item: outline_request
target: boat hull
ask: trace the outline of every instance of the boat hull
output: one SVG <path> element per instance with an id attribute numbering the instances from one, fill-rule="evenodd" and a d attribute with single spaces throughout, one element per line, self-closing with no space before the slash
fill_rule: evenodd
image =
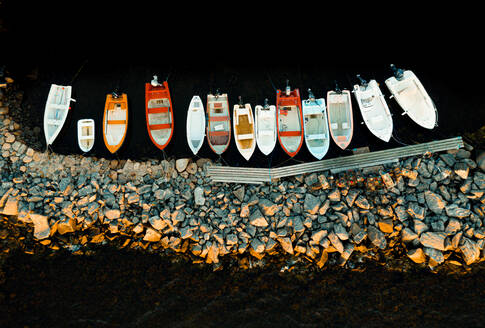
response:
<path id="1" fill-rule="evenodd" d="M 106 97 L 105 107 L 103 117 L 103 136 L 104 142 L 108 150 L 112 153 L 117 152 L 123 144 L 125 139 L 128 127 L 128 106 L 127 95 L 123 93 L 120 97 L 115 98 L 112 94 L 108 94 Z"/>
<path id="2" fill-rule="evenodd" d="M 70 109 L 70 105 L 72 89 L 72 86 L 64 86 L 52 84 L 47 99 L 44 114 L 44 131 L 46 143 L 47 145 L 51 145 L 55 140 L 63 127 Z"/>
<path id="3" fill-rule="evenodd" d="M 382 93 L 376 81 L 371 79 L 367 86 L 359 85 L 354 85 L 354 95 L 365 123 L 369 130 L 377 137 L 385 142 L 389 141 L 392 135 L 393 127 L 393 121 L 388 106 Z"/>
<path id="4" fill-rule="evenodd" d="M 252 111 L 250 104 L 246 104 L 242 107 L 238 106 L 240 105 L 235 105 L 233 109 L 233 122 L 234 136 L 237 148 L 242 156 L 248 161 L 251 157 L 254 152 L 256 145 L 255 128 L 254 123 L 254 119 Z"/>
<path id="5" fill-rule="evenodd" d="M 277 97 L 276 101 L 277 107 L 277 123 L 278 139 L 282 148 L 290 157 L 294 157 L 299 151 L 303 143 L 303 117 L 301 109 L 301 101 L 298 89 L 294 89 L 288 96 L 277 89 Z"/>
<path id="6" fill-rule="evenodd" d="M 328 151 L 329 147 L 329 137 L 330 139 L 328 128 L 327 116 L 324 97 L 319 99 L 302 101 L 302 109 L 304 120 L 304 135 L 307 148 L 312 155 L 320 161 Z"/>
<path id="7" fill-rule="evenodd" d="M 93 119 L 81 119 L 83 120 L 78 120 L 77 124 L 78 140 L 78 144 L 80 148 L 83 152 L 89 152 L 94 145 L 95 137 L 95 123 Z"/>
<path id="8" fill-rule="evenodd" d="M 407 115 L 415 122 L 419 125 L 427 129 L 433 129 L 437 124 L 437 111 L 435 105 L 419 80 L 412 71 L 407 70 L 403 72 L 403 79 L 398 80 L 393 76 L 386 80 L 385 82 L 392 95 Z"/>
<path id="9" fill-rule="evenodd" d="M 154 145 L 162 151 L 170 142 L 174 131 L 174 122 L 171 98 L 167 81 L 164 81 L 160 86 L 154 86 L 149 83 L 145 83 L 145 105 L 147 130 L 150 138 Z"/>
<path id="10" fill-rule="evenodd" d="M 205 136 L 205 114 L 202 101 L 199 96 L 193 96 L 189 106 L 187 117 L 187 124 L 186 128 L 187 140 L 189 147 L 195 156 L 202 146 Z"/>
<path id="11" fill-rule="evenodd" d="M 340 93 L 333 91 L 329 91 L 327 94 L 327 112 L 329 128 L 332 138 L 337 145 L 342 149 L 346 149 L 352 140 L 353 132 L 353 117 L 350 93 L 348 90 L 344 90 Z"/>
<path id="12" fill-rule="evenodd" d="M 261 152 L 265 155 L 269 155 L 273 150 L 276 144 L 277 138 L 276 110 L 276 106 L 272 105 L 267 109 L 265 109 L 260 104 L 255 107 L 255 132 L 257 145 Z"/>
<path id="13" fill-rule="evenodd" d="M 210 147 L 216 154 L 220 155 L 226 151 L 230 143 L 231 137 L 231 120 L 229 114 L 229 106 L 227 94 L 217 95 L 208 94 L 207 99 L 207 115 L 208 119 L 206 133 L 208 143 Z"/>

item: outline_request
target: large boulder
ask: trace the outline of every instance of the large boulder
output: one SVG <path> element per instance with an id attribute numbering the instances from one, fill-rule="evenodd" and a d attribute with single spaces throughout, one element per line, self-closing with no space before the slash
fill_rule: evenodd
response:
<path id="1" fill-rule="evenodd" d="M 443 200 L 441 196 L 429 190 L 424 191 L 424 196 L 429 209 L 436 214 L 441 214 L 444 208 L 447 204 L 447 202 Z"/>
<path id="2" fill-rule="evenodd" d="M 445 249 L 445 242 L 446 234 L 442 233 L 430 232 L 423 232 L 419 237 L 419 239 L 422 245 L 426 247 L 433 248 L 442 251 L 446 250 Z"/>

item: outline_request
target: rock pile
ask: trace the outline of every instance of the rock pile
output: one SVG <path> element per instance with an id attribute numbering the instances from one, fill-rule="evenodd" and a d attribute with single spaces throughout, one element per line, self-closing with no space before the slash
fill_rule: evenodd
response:
<path id="1" fill-rule="evenodd" d="M 127 247 L 188 253 L 206 263 L 218 263 L 223 256 L 248 254 L 260 260 L 267 254 L 291 254 L 309 259 L 322 268 L 331 257 L 343 266 L 356 254 L 388 253 L 399 248 L 415 263 L 435 267 L 447 260 L 468 265 L 485 259 L 485 174 L 471 158 L 471 152 L 462 149 L 420 158 L 408 158 L 395 165 L 400 167 L 402 174 L 394 178 L 383 172 L 384 189 L 369 191 L 363 186 L 337 187 L 327 172 L 299 176 L 260 186 L 211 183 L 204 170 L 210 160 L 173 159 L 140 162 L 128 160 L 109 160 L 101 158 L 51 154 L 36 151 L 18 140 L 19 126 L 10 119 L 4 105 L 0 104 L 0 138 L 1 156 L 0 214 L 32 226 L 34 238 L 51 249 L 70 248 L 77 250 L 82 246 L 104 243 L 123 237 L 123 247 Z"/>

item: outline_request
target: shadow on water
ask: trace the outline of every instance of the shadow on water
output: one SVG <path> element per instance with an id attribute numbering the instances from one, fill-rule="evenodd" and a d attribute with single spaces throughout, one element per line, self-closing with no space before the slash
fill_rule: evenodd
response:
<path id="1" fill-rule="evenodd" d="M 92 57 L 67 62 L 63 61 L 40 62 L 30 68 L 38 68 L 37 80 L 19 79 L 24 93 L 23 108 L 29 111 L 28 125 L 42 127 L 44 107 L 50 84 L 72 84 L 74 102 L 67 122 L 52 147 L 55 152 L 63 154 L 82 153 L 77 144 L 76 120 L 93 117 L 96 124 L 96 139 L 94 147 L 86 156 L 94 155 L 108 158 L 137 159 L 165 158 L 163 156 L 194 157 L 187 144 L 186 133 L 186 114 L 192 96 L 198 94 L 205 100 L 206 95 L 219 89 L 221 93 L 228 93 L 231 111 L 239 96 L 253 108 L 267 97 L 272 105 L 276 102 L 275 88 L 284 90 L 287 79 L 293 88 L 299 88 L 302 99 L 308 98 L 307 88 L 311 88 L 316 97 L 326 97 L 326 92 L 333 89 L 336 81 L 341 89 L 351 89 L 357 81 L 356 74 L 361 74 L 366 80 L 375 79 L 379 82 L 393 116 L 394 129 L 392 141 L 386 143 L 374 137 L 363 123 L 359 109 L 353 97 L 354 135 L 348 150 L 341 150 L 332 142 L 325 159 L 351 154 L 352 149 L 368 146 L 373 151 L 457 136 L 480 128 L 485 120 L 484 99 L 477 90 L 478 86 L 462 81 L 470 81 L 467 69 L 450 66 L 447 70 L 436 64 L 423 65 L 400 63 L 395 65 L 414 71 L 425 87 L 438 108 L 439 118 L 438 127 L 432 130 L 421 128 L 407 117 L 401 115 L 402 110 L 391 96 L 383 81 L 392 75 L 388 64 L 340 64 L 310 63 L 253 62 L 249 64 L 230 62 L 204 62 L 163 64 L 146 60 L 142 62 Z M 175 128 L 172 140 L 163 153 L 153 145 L 147 134 L 144 104 L 144 84 L 150 81 L 154 73 L 161 79 L 168 79 L 173 104 Z M 117 154 L 111 155 L 104 145 L 101 125 L 106 95 L 116 88 L 128 94 L 129 106 L 129 130 L 123 146 Z M 315 160 L 304 145 L 294 160 L 288 157 L 278 143 L 270 156 L 265 156 L 257 149 L 248 163 L 239 153 L 232 137 L 230 147 L 222 156 L 224 163 L 236 166 L 271 167 Z M 215 159 L 219 157 L 213 153 L 205 140 L 198 156 Z M 23 73 L 28 72 L 27 68 L 22 66 Z M 20 68 L 13 64 L 12 71 Z M 39 140 L 44 148 L 45 141 Z"/>

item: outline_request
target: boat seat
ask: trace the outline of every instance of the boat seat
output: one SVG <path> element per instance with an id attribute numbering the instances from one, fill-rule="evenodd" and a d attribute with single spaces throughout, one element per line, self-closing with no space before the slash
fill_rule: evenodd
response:
<path id="1" fill-rule="evenodd" d="M 317 106 L 311 106 L 313 107 L 305 108 L 305 115 L 309 115 L 322 114 L 322 108 L 321 108 Z"/>
<path id="2" fill-rule="evenodd" d="M 307 140 L 311 140 L 326 139 L 326 135 L 324 134 L 314 134 L 310 135 L 307 135 L 306 138 Z"/>
<path id="3" fill-rule="evenodd" d="M 57 126 L 62 124 L 62 120 L 50 119 L 48 119 L 47 122 L 47 124 L 52 125 L 57 125 Z"/>
<path id="4" fill-rule="evenodd" d="M 342 129 L 350 129 L 350 126 L 348 122 L 343 122 L 342 125 Z"/>
<path id="5" fill-rule="evenodd" d="M 210 116 L 209 119 L 209 121 L 225 121 L 229 120 L 229 116 Z"/>
<path id="6" fill-rule="evenodd" d="M 94 136 L 81 136 L 80 135 L 79 140 L 93 140 L 94 138 Z"/>
<path id="7" fill-rule="evenodd" d="M 166 123 L 168 124 L 157 124 L 149 125 L 150 130 L 155 130 L 170 129 L 172 128 L 172 124 L 170 123 Z"/>
<path id="8" fill-rule="evenodd" d="M 338 129 L 338 123 L 331 123 L 331 128 L 334 130 Z"/>
<path id="9" fill-rule="evenodd" d="M 169 112 L 169 107 L 159 107 L 157 108 L 148 108 L 148 114 L 154 114 L 165 113 Z"/>
<path id="10" fill-rule="evenodd" d="M 377 115 L 379 116 L 371 117 L 372 124 L 373 123 L 379 123 L 384 121 L 384 119 L 382 115 Z"/>
<path id="11" fill-rule="evenodd" d="M 275 133 L 271 130 L 263 130 L 259 132 L 260 135 L 265 136 L 273 136 L 274 134 Z"/>
<path id="12" fill-rule="evenodd" d="M 301 131 L 280 131 L 279 134 L 281 137 L 288 137 L 297 136 L 301 136 Z"/>
<path id="13" fill-rule="evenodd" d="M 237 138 L 239 140 L 243 140 L 254 139 L 254 135 L 252 134 L 240 134 L 242 135 L 238 135 Z"/>
<path id="14" fill-rule="evenodd" d="M 109 120 L 108 119 L 107 124 L 126 124 L 126 120 Z"/>
<path id="15" fill-rule="evenodd" d="M 230 134 L 229 133 L 228 131 L 210 131 L 209 134 L 210 137 L 222 136 L 226 136 Z"/>
<path id="16" fill-rule="evenodd" d="M 58 104 L 53 104 L 49 106 L 50 108 L 55 109 L 66 109 L 66 105 Z"/>

